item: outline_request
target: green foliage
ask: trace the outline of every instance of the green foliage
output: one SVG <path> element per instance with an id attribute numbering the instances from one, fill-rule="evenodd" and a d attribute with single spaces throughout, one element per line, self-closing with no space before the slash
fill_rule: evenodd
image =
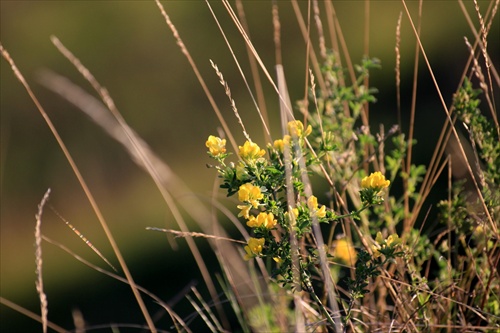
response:
<path id="1" fill-rule="evenodd" d="M 451 295 L 462 292 L 465 296 L 474 285 L 473 281 L 480 278 L 483 287 L 481 295 L 475 293 L 472 301 L 475 308 L 495 316 L 492 322 L 497 323 L 499 317 L 499 282 L 495 279 L 491 258 L 498 255 L 498 237 L 486 222 L 485 213 L 480 213 L 481 201 L 471 202 L 470 195 L 465 193 L 463 181 L 454 183 L 450 201 L 442 200 L 437 206 L 440 212 L 439 219 L 446 227 L 437 237 L 423 234 L 413 225 L 409 225 L 408 207 L 421 201 L 420 187 L 427 171 L 425 166 L 410 164 L 406 169 L 408 146 L 416 144 L 416 140 L 408 141 L 402 132 L 392 137 L 393 148 L 381 161 L 385 162 L 383 168 L 391 176 L 388 181 L 379 171 L 366 176 L 369 167 L 373 165 L 374 155 L 386 137 L 374 136 L 368 128 L 361 125 L 362 110 L 367 103 L 374 102 L 376 89 L 363 86 L 370 70 L 380 67 L 377 60 L 364 59 L 360 65 L 356 65 L 357 78 L 352 85 L 340 85 L 345 73 L 336 65 L 335 57 L 330 55 L 322 69 L 328 90 L 311 91 L 310 110 L 306 110 L 308 123 L 307 129 L 300 121 L 291 121 L 288 126 L 288 134 L 267 147 L 267 158 L 258 146 L 248 141 L 240 148 L 238 164 L 224 162 L 228 155 L 212 156 L 220 163 L 216 167 L 222 180 L 221 188 L 226 189 L 229 196 L 236 194 L 243 205 L 238 206 L 252 231 L 252 237 L 245 248 L 247 260 L 257 257 L 265 259 L 275 281 L 290 290 L 295 291 L 297 278 L 330 324 L 335 325 L 313 286 L 324 279 L 319 269 L 321 263 L 312 228 L 314 222 L 347 225 L 347 220 L 360 225 L 354 229 L 359 237 L 351 237 L 361 248 L 358 253 L 346 252 L 350 242 L 337 243 L 343 245 L 327 256 L 331 259 L 358 257 L 350 276 L 339 274 L 339 268 L 330 268 L 333 277 L 346 285 L 342 322 L 345 326 L 351 325 L 366 301 L 364 296 L 370 292 L 372 283 L 395 274 L 407 281 L 402 285 L 394 284 L 393 288 L 406 290 L 409 294 L 392 294 L 389 301 L 380 293 L 378 302 L 398 302 L 423 318 L 430 318 L 440 325 L 447 324 L 440 319 L 446 310 L 452 316 L 470 319 L 472 308 L 462 306 L 463 302 L 454 302 Z M 498 183 L 500 146 L 497 134 L 479 110 L 478 90 L 474 90 L 468 80 L 455 96 L 455 107 L 461 120 L 468 125 L 470 137 L 485 169 L 480 171 L 481 189 L 485 206 L 491 216 L 498 217 L 499 194 L 496 187 Z M 342 214 L 318 204 L 315 196 L 307 196 L 304 174 L 325 177 L 332 183 L 331 193 L 350 198 L 351 209 L 343 202 L 332 200 L 329 205 L 350 212 Z M 259 307 L 250 312 L 256 327 L 260 327 L 262 321 L 274 327 L 269 317 L 271 307 Z M 404 190 L 398 197 L 386 194 L 384 190 L 395 180 L 404 184 Z M 395 233 L 395 229 L 403 221 L 406 233 L 402 239 Z M 429 327 L 429 320 L 414 320 L 422 327 Z M 289 163 L 291 178 L 287 183 L 286 163 Z M 246 186 L 256 191 L 251 197 Z M 293 247 L 293 238 L 300 246 Z M 298 261 L 292 260 L 294 250 Z M 253 146 L 250 153 L 244 149 Z M 397 131 L 391 128 L 390 136 Z"/>
<path id="2" fill-rule="evenodd" d="M 323 279 L 318 270 L 321 262 L 312 231 L 312 223 L 330 223 L 346 219 L 361 220 L 362 212 L 370 208 L 378 209 L 384 202 L 385 190 L 391 183 L 378 171 L 356 182 L 360 188 L 356 197 L 359 205 L 349 213 L 341 215 L 323 205 L 319 206 L 315 196 L 306 196 L 304 174 L 323 174 L 318 166 L 325 162 L 332 166 L 328 174 L 337 183 L 341 184 L 358 173 L 359 166 L 366 157 L 365 148 L 378 146 L 378 142 L 369 131 L 355 129 L 365 103 L 376 101 L 372 94 L 377 90 L 363 86 L 364 79 L 369 76 L 369 70 L 380 66 L 377 60 L 364 59 L 357 69 L 359 76 L 351 87 L 339 86 L 336 82 L 343 73 L 333 65 L 333 55 L 324 67 L 325 79 L 329 81 L 329 92 L 316 91 L 310 98 L 317 97 L 319 113 L 311 111 L 307 128 L 299 121 L 291 121 L 288 125 L 288 134 L 267 147 L 267 153 L 250 140 L 239 148 L 239 162 L 226 164 L 225 159 L 228 155 L 210 154 L 220 164 L 215 166 L 222 181 L 221 188 L 226 189 L 228 197 L 238 193 L 240 216 L 246 219 L 253 233 L 245 249 L 245 260 L 257 257 L 267 260 L 267 267 L 272 266 L 272 277 L 283 286 L 295 290 L 295 281 L 300 280 L 300 287 L 308 292 L 332 325 L 332 320 L 314 290 L 312 279 Z M 352 306 L 369 291 L 367 287 L 370 279 L 378 276 L 386 265 L 403 255 L 397 235 L 392 235 L 385 241 L 379 233 L 372 250 L 359 252 L 354 279 L 347 278 L 350 300 L 344 322 L 350 321 Z M 266 308 L 261 307 L 254 310 L 252 317 L 258 322 L 258 318 L 266 318 Z M 420 168 L 414 168 L 407 177 L 417 183 L 422 172 Z M 212 147 L 208 138 L 207 147 L 216 152 L 224 149 L 218 146 Z M 287 184 L 286 163 L 290 165 L 291 178 Z M 294 262 L 292 251 L 296 251 L 298 261 Z M 292 244 L 293 239 L 301 245 L 300 249 Z M 307 149 L 306 140 L 311 144 L 312 152 Z M 222 139 L 216 138 L 214 142 L 221 143 Z M 394 156 L 405 154 L 395 151 Z M 359 172 L 359 176 L 364 176 L 365 172 Z M 302 166 L 300 160 L 306 161 Z"/>

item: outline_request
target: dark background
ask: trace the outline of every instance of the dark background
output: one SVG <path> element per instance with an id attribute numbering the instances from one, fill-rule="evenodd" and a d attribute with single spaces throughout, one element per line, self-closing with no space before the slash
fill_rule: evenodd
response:
<path id="1" fill-rule="evenodd" d="M 78 110 L 36 82 L 37 71 L 47 68 L 64 75 L 94 94 L 90 87 L 51 43 L 49 37 L 54 34 L 70 49 L 108 90 L 125 119 L 167 164 L 199 195 L 210 195 L 216 173 L 204 166 L 209 162 L 204 144 L 208 135 L 217 133 L 218 121 L 189 65 L 177 46 L 154 1 L 1 1 L 1 41 L 19 67 L 60 133 L 92 191 L 117 241 L 137 283 L 146 287 L 165 301 L 171 300 L 187 285 L 200 282 L 200 275 L 183 240 L 177 240 L 178 249 L 173 249 L 162 234 L 144 230 L 148 226 L 177 228 L 167 207 L 151 179 L 131 161 L 127 153 Z M 24 89 L 15 78 L 6 61 L 1 59 L 1 68 L 1 252 L 0 295 L 36 313 L 40 312 L 38 296 L 35 289 L 34 230 L 37 206 L 48 187 L 52 189 L 50 203 L 118 267 L 110 246 L 76 179 L 55 140 Z M 43 242 L 43 276 L 49 304 L 49 320 L 68 329 L 73 328 L 71 311 L 78 308 L 90 325 L 117 323 L 141 324 L 143 320 L 129 287 L 88 268 L 58 248 Z M 201 1 L 167 1 L 164 6 L 193 57 L 239 143 L 244 140 L 227 100 L 209 61 L 213 60 L 225 76 L 244 122 L 253 139 L 263 146 L 265 142 L 257 115 L 232 58 L 205 3 Z M 472 43 L 475 39 L 456 1 L 425 1 L 421 37 L 448 106 L 461 77 L 469 52 L 463 41 L 465 35 Z M 399 1 L 371 1 L 370 6 L 370 55 L 382 60 L 382 70 L 372 72 L 370 84 L 379 89 L 378 102 L 370 107 L 373 124 L 384 123 L 388 129 L 396 121 L 395 74 L 395 31 L 399 13 L 404 10 Z M 428 163 L 446 116 L 421 58 L 416 119 L 415 163 Z M 292 101 L 303 98 L 305 47 L 290 2 L 279 1 L 282 30 L 283 61 Z M 274 51 L 270 1 L 244 1 L 253 42 L 271 73 L 274 63 Z M 352 61 L 358 64 L 363 55 L 365 1 L 334 1 Z M 407 129 L 410 108 L 415 39 L 407 17 L 403 11 L 401 50 L 403 129 Z M 46 208 L 41 229 L 45 235 L 62 243 L 89 261 L 104 267 L 100 259 L 63 224 L 52 211 Z M 0 331 L 5 332 L 40 331 L 41 325 L 0 304 Z M 213 6 L 248 77 L 248 58 L 242 40 L 221 4 L 213 2 Z M 273 133 L 279 133 L 278 100 L 270 85 L 263 80 Z M 498 65 L 499 27 L 497 18 L 490 31 L 489 52 Z M 182 302 L 173 308 L 184 317 L 194 311 Z M 205 241 L 197 240 L 211 264 L 215 262 Z M 470 2 L 465 5 L 476 28 L 480 25 Z M 409 0 L 408 4 L 415 20 L 418 2 Z M 169 322 L 163 319 L 157 326 L 169 330 Z M 148 302 L 152 315 L 161 309 Z M 483 15 L 489 2 L 479 1 Z M 316 47 L 317 36 L 313 26 L 312 38 Z M 301 8 L 306 13 L 307 3 L 302 1 Z"/>

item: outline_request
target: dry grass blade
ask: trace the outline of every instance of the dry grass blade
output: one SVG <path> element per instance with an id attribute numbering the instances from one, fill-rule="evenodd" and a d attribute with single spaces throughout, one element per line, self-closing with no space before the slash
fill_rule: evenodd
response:
<path id="1" fill-rule="evenodd" d="M 240 115 L 237 108 L 234 100 L 231 95 L 231 91 L 229 85 L 224 79 L 222 72 L 219 70 L 217 65 L 211 60 L 210 61 L 210 62 L 217 75 L 219 79 L 219 81 L 224 88 L 226 95 L 229 99 L 231 104 L 232 109 L 238 121 L 238 122 L 242 128 L 243 133 L 246 139 L 250 142 L 252 142 L 252 141 L 249 135 L 246 130 Z"/>
<path id="2" fill-rule="evenodd" d="M 494 103 L 494 98 L 492 99 L 489 92 L 490 90 L 478 61 L 474 53 L 474 49 L 466 37 L 464 37 L 465 42 L 470 52 L 470 57 L 473 61 L 472 70 L 479 81 L 480 88 L 484 91 L 484 95 L 489 106 L 489 110 L 495 110 Z M 496 124 L 497 130 L 499 130 L 495 112 L 491 112 L 494 114 L 493 119 Z M 491 77 L 490 79 L 490 87 L 491 85 Z"/>
<path id="3" fill-rule="evenodd" d="M 271 135 L 269 130 L 265 119 L 253 94 L 251 90 L 248 82 L 244 73 L 228 40 L 213 10 L 208 1 L 206 1 L 208 7 L 213 17 L 216 22 L 219 29 L 223 37 L 236 64 L 248 91 L 251 98 L 255 106 L 260 118 L 268 140 L 270 142 L 272 142 Z M 218 75 L 221 80 L 221 84 L 226 88 L 226 94 L 228 93 L 229 89 L 226 82 L 222 78 L 222 74 L 219 75 L 220 72 L 216 69 Z M 234 102 L 229 95 L 233 109 L 241 125 L 243 125 L 234 105 Z M 212 61 L 210 61 L 212 65 L 215 69 L 214 65 Z M 244 135 L 249 139 L 248 138 L 248 134 Z"/>
<path id="4" fill-rule="evenodd" d="M 413 142 L 415 123 L 415 115 L 417 99 L 418 76 L 419 66 L 419 61 L 420 49 L 418 40 L 417 39 L 415 47 L 414 63 L 412 92 L 410 112 L 410 117 L 408 139 L 407 141 L 408 145 L 408 149 L 406 161 L 406 164 L 403 163 L 403 171 L 407 172 L 411 169 L 412 158 Z M 420 35 L 422 15 L 423 0 L 419 0 L 418 21 L 418 25 L 415 33 L 418 37 Z M 404 234 L 412 227 L 414 220 L 409 219 L 405 219 L 404 224 Z M 409 198 L 405 195 L 404 202 L 405 216 L 409 216 Z M 403 178 L 403 185 L 406 191 L 408 187 L 408 180 Z"/>
<path id="5" fill-rule="evenodd" d="M 0 43 L 0 51 L 2 52 L 2 56 L 9 62 L 14 73 L 18 79 L 23 85 L 47 124 L 63 152 L 88 199 L 106 235 L 129 282 L 133 292 L 144 315 L 149 327 L 152 332 L 156 332 L 154 325 L 140 296 L 135 287 L 135 284 L 111 232 L 96 202 L 66 146 L 61 138 L 52 122 L 34 94 L 7 51 L 6 51 Z"/>
<path id="6" fill-rule="evenodd" d="M 248 45 L 245 45 L 249 59 L 249 63 L 254 83 L 254 88 L 256 92 L 258 104 L 258 108 L 261 110 L 262 116 L 267 127 L 269 127 L 269 121 L 267 109 L 264 94 L 263 88 L 260 77 L 256 60 L 249 48 Z M 236 5 L 239 17 L 243 27 L 247 34 L 250 36 L 250 32 L 246 20 L 246 16 L 243 8 L 243 4 L 241 0 L 237 0 Z M 267 134 L 266 130 L 263 131 Z M 272 140 L 269 138 L 270 142 Z"/>
<path id="7" fill-rule="evenodd" d="M 124 144 L 127 150 L 135 152 L 131 155 L 138 156 L 140 161 L 154 181 L 161 194 L 171 211 L 180 228 L 187 233 L 188 230 L 187 226 L 172 196 L 169 191 L 162 182 L 163 179 L 155 168 L 152 162 L 155 159 L 150 159 L 151 153 L 150 149 L 143 149 L 145 146 L 143 142 L 128 125 L 123 118 L 116 107 L 112 99 L 107 92 L 107 90 L 100 85 L 90 72 L 56 37 L 52 37 L 52 41 L 61 52 L 93 86 L 96 91 L 100 94 L 108 109 L 112 114 L 116 122 L 115 128 L 121 130 L 126 139 Z M 213 297 L 217 297 L 216 291 L 208 270 L 200 252 L 191 238 L 187 238 L 188 244 L 192 252 L 199 267 L 203 277 Z M 138 293 L 134 290 L 134 294 L 144 314 L 147 318 L 148 326 L 153 324 L 143 302 Z M 135 285 L 128 268 L 124 267 L 125 263 L 117 254 L 119 260 L 133 290 Z M 168 170 L 168 168 L 164 168 L 161 170 Z M 168 175 L 172 174 L 168 171 Z M 188 211 L 192 210 L 191 207 Z"/>
<path id="8" fill-rule="evenodd" d="M 191 287 L 192 292 L 194 293 L 200 303 L 202 304 L 203 308 L 209 316 L 212 322 L 215 324 L 217 333 L 218 332 L 222 332 L 224 331 L 219 321 L 212 311 L 211 310 L 209 306 L 204 300 L 201 295 L 195 287 Z"/>
<path id="9" fill-rule="evenodd" d="M 118 272 L 116 268 L 110 263 L 108 259 L 106 259 L 102 253 L 75 227 L 60 215 L 61 214 L 57 211 L 51 206 L 50 207 L 55 214 L 78 236 L 81 240 L 95 252 L 106 264 L 116 272 Z"/>
<path id="10" fill-rule="evenodd" d="M 159 0 L 155 0 L 158 7 L 168 26 L 171 30 L 174 37 L 183 54 L 185 55 L 206 95 L 220 122 L 234 150 L 237 151 L 237 145 L 235 140 L 230 130 L 208 88 L 195 63 L 181 38 L 176 28 L 170 19 L 165 10 L 163 6 Z"/>
<path id="11" fill-rule="evenodd" d="M 196 196 L 189 194 L 192 192 L 180 178 L 176 176 L 169 166 L 157 156 L 143 140 L 125 123 L 120 123 L 113 117 L 102 103 L 67 79 L 49 71 L 42 71 L 40 77 L 40 82 L 49 89 L 57 93 L 76 106 L 100 126 L 113 138 L 122 144 L 133 160 L 151 176 L 165 200 L 171 209 L 178 224 L 184 233 L 189 231 L 169 192 L 182 199 L 180 203 L 186 211 L 200 226 L 208 234 L 214 233 L 214 225 L 206 217 L 210 215 L 204 204 Z M 225 249 L 216 251 L 226 256 L 232 256 L 231 263 L 227 268 L 238 274 L 238 279 L 247 280 L 243 275 L 246 269 L 235 261 L 239 255 L 235 248 L 229 247 L 225 244 L 214 243 L 215 247 L 221 246 Z M 193 241 L 188 236 L 186 240 L 199 266 L 205 281 L 216 299 L 215 288 L 209 276 L 208 270 L 204 266 L 203 260 Z M 220 236 L 224 236 L 223 230 L 216 229 Z M 124 130 L 125 126 L 128 130 L 128 136 Z"/>
<path id="12" fill-rule="evenodd" d="M 298 242 L 296 234 L 296 220 L 292 210 L 295 208 L 295 200 L 293 191 L 292 176 L 292 154 L 290 145 L 285 145 L 284 150 L 284 158 L 286 189 L 286 197 L 288 204 L 288 213 L 290 217 L 290 224 L 289 228 L 291 252 L 292 265 L 291 265 L 294 287 L 296 291 L 293 296 L 295 308 L 295 332 L 305 332 L 305 323 L 302 300 L 298 293 L 302 290 L 299 263 L 299 257 Z M 287 106 L 283 100 L 280 101 L 280 110 L 282 129 L 282 134 L 285 135 L 289 117 L 287 110 L 289 110 L 290 103 L 289 98 L 285 100 L 289 102 Z M 278 83 L 280 86 L 280 96 L 287 96 L 287 92 L 284 80 L 281 79 L 281 75 L 284 75 L 281 66 L 278 66 Z"/>
<path id="13" fill-rule="evenodd" d="M 312 64 L 314 71 L 315 75 L 317 78 L 319 87 L 323 92 L 327 92 L 326 84 L 321 73 L 320 65 L 315 52 L 314 49 L 308 46 L 308 50 L 307 54 L 308 58 L 307 62 L 309 62 L 309 57 Z M 291 4 L 292 4 L 293 8 L 301 30 L 304 41 L 306 45 L 310 45 L 309 30 L 308 25 L 304 22 L 304 18 L 303 18 L 298 4 L 296 0 L 292 0 Z M 308 76 L 307 71 L 306 73 L 306 81 Z M 307 64 L 306 72 L 308 69 L 309 65 Z"/>
<path id="14" fill-rule="evenodd" d="M 218 331 L 206 315 L 201 307 L 188 295 L 186 295 L 186 298 L 190 303 L 198 314 L 202 319 L 206 325 L 210 330 L 210 331 L 214 333 Z"/>
<path id="15" fill-rule="evenodd" d="M 174 234 L 177 237 L 199 237 L 203 238 L 221 240 L 226 241 L 243 244 L 246 244 L 246 242 L 233 239 L 230 238 L 211 235 L 209 235 L 197 232 L 185 232 L 169 229 L 165 229 L 153 227 L 147 227 L 146 230 L 155 231 Z"/>
<path id="16" fill-rule="evenodd" d="M 82 263 L 87 266 L 99 272 L 117 280 L 123 283 L 128 284 L 128 280 L 118 275 L 93 264 L 83 258 L 72 251 L 62 244 L 47 237 L 42 235 L 42 239 L 47 242 L 55 246 L 66 252 L 74 258 Z M 158 297 L 148 290 L 138 285 L 137 284 L 137 289 L 143 293 L 148 296 L 166 310 L 170 316 L 175 325 L 181 324 L 183 329 L 189 332 L 189 328 L 187 326 L 179 316 L 172 310 L 170 306 Z"/>
<path id="17" fill-rule="evenodd" d="M 481 87 L 485 90 L 485 95 L 487 96 L 490 107 L 491 112 L 498 131 L 500 132 L 499 124 L 496 113 L 492 110 L 496 110 L 493 104 L 494 102 L 493 89 L 491 73 L 490 69 L 491 65 L 487 49 L 488 42 L 487 38 L 491 25 L 493 19 L 497 11 L 498 6 L 500 1 L 498 0 L 495 1 L 495 5 L 492 12 L 491 19 L 487 27 L 480 11 L 479 5 L 477 1 L 478 0 L 474 0 L 475 8 L 477 14 L 479 19 L 480 24 L 481 40 L 481 49 L 483 56 L 488 77 L 488 80 L 490 89 L 488 89 L 488 85 L 484 84 L 485 85 Z"/>
<path id="18" fill-rule="evenodd" d="M 281 102 L 286 101 L 286 96 L 281 96 L 279 87 L 275 83 L 270 74 L 256 50 L 237 17 L 227 0 L 223 0 L 223 4 L 228 12 L 233 21 L 241 34 L 246 44 L 250 49 L 254 57 L 256 58 L 259 65 L 263 71 L 267 78 L 269 82 L 278 95 Z M 284 103 L 287 105 L 287 112 L 293 119 L 293 114 L 292 109 L 288 108 L 288 104 Z"/>
<path id="19" fill-rule="evenodd" d="M 73 309 L 72 312 L 73 321 L 75 328 L 75 333 L 85 333 L 85 320 L 82 313 L 79 309 Z"/>
<path id="20" fill-rule="evenodd" d="M 399 128 L 401 128 L 401 67 L 400 69 L 401 61 L 400 47 L 401 39 L 401 26 L 402 12 L 400 12 L 396 28 L 396 46 L 395 44 L 396 62 L 395 68 L 396 76 L 396 87 L 397 109 L 397 119 Z"/>
<path id="21" fill-rule="evenodd" d="M 48 304 L 47 297 L 44 291 L 43 282 L 42 269 L 43 265 L 42 254 L 42 249 L 41 245 L 42 241 L 41 227 L 43 210 L 44 207 L 49 198 L 50 192 L 50 187 L 44 195 L 38 207 L 38 211 L 35 216 L 36 220 L 35 235 L 35 250 L 36 272 L 37 279 L 36 282 L 36 289 L 40 299 L 41 312 L 41 316 L 43 331 L 45 333 L 47 332 L 48 321 L 47 317 L 48 313 Z"/>
<path id="22" fill-rule="evenodd" d="M 2 304 L 21 314 L 38 322 L 42 323 L 42 317 L 35 313 L 9 300 L 1 296 L 0 297 L 0 304 Z M 47 320 L 47 327 L 57 332 L 62 333 L 66 333 L 69 331 Z"/>
<path id="23" fill-rule="evenodd" d="M 467 160 L 467 156 L 464 149 L 457 132 L 453 125 L 453 121 L 451 117 L 450 113 L 447 107 L 437 81 L 422 43 L 407 6 L 405 0 L 402 0 L 402 2 L 411 25 L 428 69 L 442 105 L 443 109 L 448 120 L 449 121 L 452 132 L 458 143 L 459 150 L 463 157 Z M 498 229 L 495 222 L 492 217 L 485 203 L 484 198 L 476 179 L 475 179 L 470 163 L 466 163 L 467 170 L 473 182 L 475 190 L 480 200 L 487 217 L 488 222 L 491 228 L 496 235 L 498 233 Z"/>
<path id="24" fill-rule="evenodd" d="M 314 18 L 318 32 L 318 36 L 319 40 L 318 44 L 320 49 L 320 53 L 322 57 L 322 58 L 326 59 L 327 55 L 325 40 L 322 23 L 320 17 L 320 11 L 319 7 L 318 2 L 317 0 L 313 0 L 313 6 Z"/>
<path id="25" fill-rule="evenodd" d="M 325 285 L 325 293 L 327 294 L 329 303 L 332 308 L 334 325 L 335 331 L 339 333 L 342 331 L 340 322 L 341 322 L 339 307 L 337 302 L 335 289 L 327 259 L 324 242 L 317 216 L 312 216 L 312 227 L 317 249 L 319 254 L 319 261 L 321 268 L 323 281 Z M 304 158 L 298 160 L 301 171 L 302 181 L 305 187 L 304 190 L 305 197 L 308 199 L 313 195 L 311 183 L 307 171 L 307 169 Z M 298 156 L 302 156 L 302 152 L 296 150 L 295 155 Z M 325 314 L 329 319 L 329 313 L 325 310 Z M 296 144 L 297 150 L 300 150 L 300 146 Z M 324 307 L 320 304 L 322 308 Z"/>
<path id="26" fill-rule="evenodd" d="M 274 1 L 273 0 L 272 8 L 272 12 L 273 34 L 273 39 L 275 47 L 275 62 L 278 66 L 282 64 L 282 57 L 281 34 L 281 25 L 279 15 L 279 9 L 278 4 Z"/>

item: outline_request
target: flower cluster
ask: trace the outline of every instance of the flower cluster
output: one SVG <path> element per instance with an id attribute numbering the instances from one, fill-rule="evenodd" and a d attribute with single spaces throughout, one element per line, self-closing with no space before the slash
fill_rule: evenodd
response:
<path id="1" fill-rule="evenodd" d="M 250 259 L 256 257 L 270 257 L 277 263 L 287 268 L 291 261 L 289 250 L 289 236 L 290 220 L 288 214 L 288 206 L 286 201 L 285 172 L 283 164 L 285 147 L 297 143 L 303 147 L 305 137 L 310 134 L 312 130 L 310 125 L 306 127 L 299 121 L 291 121 L 287 126 L 289 133 L 267 146 L 267 152 L 256 143 L 249 140 L 237 149 L 240 160 L 236 163 L 225 163 L 226 153 L 225 140 L 214 136 L 209 136 L 206 145 L 209 149 L 209 155 L 220 163 L 217 167 L 220 176 L 223 180 L 221 187 L 228 190 L 228 196 L 236 194 L 240 203 L 236 206 L 239 210 L 238 217 L 245 219 L 247 225 L 252 231 L 252 236 L 245 247 L 245 259 Z M 305 197 L 300 181 L 300 173 L 298 169 L 298 163 L 294 162 L 294 191 L 299 199 L 293 211 L 297 235 L 301 236 L 310 231 L 313 218 L 317 218 L 320 222 L 327 222 L 334 214 L 327 211 L 325 205 L 319 205 L 316 196 Z M 304 156 L 294 156 L 298 153 L 294 150 L 290 152 L 295 160 Z M 274 234 L 275 229 L 280 232 Z"/>
<path id="2" fill-rule="evenodd" d="M 387 239 L 384 239 L 381 232 L 379 231 L 376 236 L 375 243 L 372 247 L 373 254 L 375 258 L 377 258 L 384 254 L 384 255 L 389 256 L 393 256 L 395 250 L 402 242 L 398 235 L 394 234 L 390 235 Z"/>
<path id="3" fill-rule="evenodd" d="M 253 216 L 253 215 L 248 218 L 247 225 L 248 226 L 252 228 L 258 228 L 263 227 L 269 229 L 271 229 L 275 227 L 277 223 L 277 221 L 274 217 L 273 213 L 260 212 L 257 216 Z"/>
<path id="4" fill-rule="evenodd" d="M 364 177 L 361 181 L 361 186 L 360 195 L 362 202 L 369 206 L 373 205 L 380 204 L 384 201 L 383 196 L 382 190 L 390 186 L 390 181 L 385 179 L 385 176 L 381 172 L 377 171 L 377 172 L 372 173 L 368 176 Z"/>
<path id="5" fill-rule="evenodd" d="M 248 242 L 248 245 L 244 247 L 244 249 L 246 253 L 244 258 L 245 260 L 249 260 L 259 255 L 262 251 L 265 242 L 265 238 L 259 238 L 259 239 L 251 237 Z"/>
<path id="6" fill-rule="evenodd" d="M 354 216 L 371 205 L 381 202 L 381 191 L 391 183 L 378 171 L 361 180 L 361 194 L 363 205 L 359 210 L 340 217 L 323 205 L 319 205 L 317 196 L 305 194 L 299 160 L 305 158 L 306 166 L 315 164 L 316 159 L 306 148 L 306 137 L 312 133 L 311 125 L 305 127 L 302 122 L 295 120 L 287 124 L 288 134 L 266 146 L 267 152 L 256 143 L 248 140 L 238 148 L 239 162 L 225 163 L 226 154 L 225 140 L 211 135 L 206 142 L 210 156 L 220 163 L 216 168 L 222 181 L 221 188 L 227 189 L 229 196 L 237 194 L 239 212 L 238 217 L 243 218 L 247 227 L 251 228 L 251 236 L 244 248 L 245 252 L 244 259 L 248 260 L 254 258 L 272 259 L 276 264 L 273 276 L 279 276 L 279 282 L 288 283 L 293 282 L 290 235 L 292 228 L 295 235 L 308 251 L 308 255 L 301 257 L 301 275 L 310 276 L 307 266 L 318 260 L 313 238 L 306 236 L 311 233 L 313 221 L 325 223 L 347 216 Z M 338 240 L 335 244 L 335 256 L 352 265 L 358 255 L 351 244 Z M 291 163 L 292 188 L 288 190 L 285 174 L 284 157 L 285 151 Z M 293 191 L 293 195 L 296 201 L 292 203 L 287 202 L 287 194 L 289 190 Z"/>
<path id="7" fill-rule="evenodd" d="M 238 192 L 238 199 L 242 202 L 244 202 L 249 204 L 254 207 L 252 208 L 257 208 L 259 204 L 259 200 L 263 200 L 263 193 L 262 193 L 260 188 L 256 186 L 255 186 L 251 183 L 246 183 L 242 185 L 241 185 Z"/>
<path id="8" fill-rule="evenodd" d="M 298 120 L 293 120 L 295 121 L 290 121 L 287 125 L 288 130 L 291 136 L 293 137 L 302 138 L 307 136 L 312 133 L 312 129 L 311 125 L 307 125 L 309 126 L 304 130 L 304 126 L 302 122 Z"/>
<path id="9" fill-rule="evenodd" d="M 262 149 L 256 144 L 250 141 L 246 141 L 243 146 L 239 146 L 239 154 L 238 154 L 243 160 L 243 161 L 252 163 L 253 162 L 264 156 L 266 152 Z"/>
<path id="10" fill-rule="evenodd" d="M 307 201 L 307 205 L 310 210 L 311 214 L 319 218 L 324 218 L 326 215 L 326 208 L 327 207 L 323 206 L 320 208 L 318 208 L 317 198 L 313 195 L 309 197 L 309 198 Z"/>
<path id="11" fill-rule="evenodd" d="M 225 154 L 226 153 L 226 149 L 225 147 L 226 143 L 226 139 L 221 139 L 221 138 L 210 135 L 207 141 L 206 142 L 206 147 L 209 148 L 209 154 L 214 157 L 219 157 Z"/>
<path id="12" fill-rule="evenodd" d="M 377 171 L 362 179 L 361 183 L 361 187 L 365 189 L 372 189 L 376 191 L 379 191 L 383 189 L 388 187 L 390 185 L 390 181 L 385 179 L 384 175 L 381 172 Z"/>

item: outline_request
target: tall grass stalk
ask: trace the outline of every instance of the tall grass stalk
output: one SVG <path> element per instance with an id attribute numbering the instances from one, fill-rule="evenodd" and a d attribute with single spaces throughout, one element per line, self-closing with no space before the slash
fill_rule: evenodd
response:
<path id="1" fill-rule="evenodd" d="M 132 327 L 158 332 L 157 316 L 152 317 L 143 298 L 158 304 L 171 319 L 170 331 L 193 332 L 201 329 L 193 324 L 195 318 L 209 332 L 435 332 L 491 332 L 500 330 L 500 189 L 500 133 L 497 108 L 500 78 L 487 46 L 500 1 L 490 1 L 484 15 L 478 1 L 474 0 L 474 10 L 480 25 L 476 28 L 462 0 L 457 1 L 476 40 L 465 39 L 464 48 L 469 56 L 451 103 L 447 104 L 423 39 L 424 1 L 419 1 L 417 14 L 412 15 L 405 0 L 399 18 L 395 18 L 396 124 L 388 129 L 383 125 L 374 126 L 369 106 L 376 101 L 370 73 L 380 67 L 379 60 L 370 56 L 371 1 L 365 0 L 363 12 L 364 36 L 362 43 L 365 56 L 358 63 L 352 59 L 333 1 L 290 1 L 304 45 L 305 67 L 292 69 L 304 74 L 303 98 L 290 95 L 283 59 L 281 2 L 271 3 L 275 63 L 272 71 L 253 43 L 243 1 L 220 1 L 245 46 L 251 73 L 246 75 L 243 60 L 238 57 L 210 2 L 205 1 L 243 81 L 262 126 L 264 150 L 255 142 L 260 141 L 244 120 L 247 114 L 237 109 L 230 86 L 215 61 L 210 60 L 246 141 L 239 145 L 210 90 L 201 74 L 198 66 L 160 0 L 154 2 L 202 88 L 222 128 L 218 136 L 210 136 L 205 143 L 216 177 L 210 198 L 197 196 L 124 120 L 106 88 L 57 37 L 50 37 L 53 44 L 98 93 L 100 101 L 62 76 L 49 71 L 41 72 L 39 82 L 77 107 L 124 147 L 133 161 L 151 177 L 180 230 L 151 226 L 146 229 L 185 238 L 208 293 L 193 287 L 179 293 L 193 309 L 191 314 L 181 313 L 157 295 L 136 284 L 97 203 L 59 133 L 7 51 L 0 45 L 0 51 L 52 132 L 85 193 L 117 258 L 123 273 L 116 273 L 100 268 L 41 232 L 41 216 L 49 191 L 44 197 L 37 212 L 35 231 L 36 284 L 41 306 L 40 316 L 0 296 L 1 303 L 41 323 L 43 330 L 67 331 L 48 320 L 48 301 L 43 289 L 41 240 L 53 245 L 94 270 L 129 285 L 147 326 L 128 323 L 104 326 L 113 329 Z M 422 56 L 446 119 L 427 164 L 415 163 L 415 143 Z M 408 125 L 403 123 L 402 88 L 402 63 L 408 62 L 401 51 L 403 41 L 415 37 L 415 44 Z M 280 129 L 273 129 L 266 97 L 279 102 Z M 194 238 L 206 239 L 219 264 L 212 268 Z M 84 312 L 73 312 L 76 331 L 80 332 L 101 326 L 85 327 Z M 442 201 L 430 202 L 438 183 L 444 179 L 447 189 Z M 190 230 L 183 211 L 196 223 L 202 232 Z M 239 234 L 228 236 L 226 220 L 230 220 Z M 326 194 L 315 190 L 315 178 L 325 184 Z M 402 26 L 409 22 L 413 36 L 403 36 Z M 221 199 L 221 190 L 236 200 Z M 226 206 L 236 203 L 239 214 Z M 264 88 L 265 80 L 272 87 L 268 93 Z M 393 184 L 400 184 L 403 190 L 399 194 Z M 463 169 L 465 176 L 456 176 Z"/>

